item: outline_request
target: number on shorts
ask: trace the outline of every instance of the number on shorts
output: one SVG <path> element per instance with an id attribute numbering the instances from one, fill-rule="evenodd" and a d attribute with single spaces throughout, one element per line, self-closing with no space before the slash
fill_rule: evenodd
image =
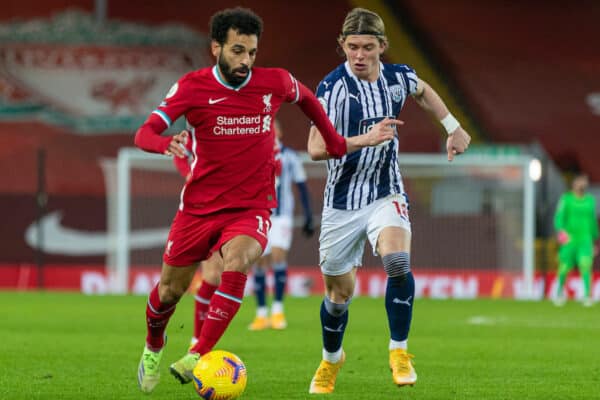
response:
<path id="1" fill-rule="evenodd" d="M 408 212 L 407 208 L 406 203 L 399 203 L 398 201 L 394 200 L 392 202 L 394 205 L 398 214 L 399 215 L 404 218 L 408 220 Z"/>
<path id="2" fill-rule="evenodd" d="M 266 236 L 267 235 L 269 230 L 270 230 L 270 222 L 268 219 L 264 220 L 262 216 L 257 215 L 256 217 L 258 221 L 258 226 L 257 230 L 262 233 Z"/>

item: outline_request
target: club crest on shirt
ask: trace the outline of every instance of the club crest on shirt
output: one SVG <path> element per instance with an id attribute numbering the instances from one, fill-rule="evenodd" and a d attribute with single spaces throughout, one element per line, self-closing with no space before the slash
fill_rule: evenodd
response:
<path id="1" fill-rule="evenodd" d="M 263 102 L 265 105 L 263 112 L 267 113 L 271 112 L 272 107 L 271 103 L 272 93 L 268 93 L 270 94 L 263 95 Z"/>
<path id="2" fill-rule="evenodd" d="M 403 97 L 403 89 L 401 85 L 393 85 L 389 87 L 390 92 L 392 96 L 393 101 L 397 103 L 401 102 Z"/>

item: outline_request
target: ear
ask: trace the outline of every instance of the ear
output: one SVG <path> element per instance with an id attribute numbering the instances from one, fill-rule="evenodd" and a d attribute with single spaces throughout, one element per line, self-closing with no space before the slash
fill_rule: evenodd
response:
<path id="1" fill-rule="evenodd" d="M 387 40 L 383 40 L 380 44 L 380 57 L 386 51 L 388 47 L 388 43 Z"/>
<path id="2" fill-rule="evenodd" d="M 221 46 L 217 41 L 213 40 L 211 42 L 211 51 L 212 55 L 216 58 L 218 58 L 221 48 Z"/>

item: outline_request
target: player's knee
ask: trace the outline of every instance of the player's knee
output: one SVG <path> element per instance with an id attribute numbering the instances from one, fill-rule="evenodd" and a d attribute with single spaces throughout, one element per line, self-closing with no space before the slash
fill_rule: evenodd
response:
<path id="1" fill-rule="evenodd" d="M 249 258 L 242 255 L 237 255 L 224 258 L 224 271 L 234 271 L 241 272 L 246 274 L 253 264 L 254 260 L 250 260 Z"/>
<path id="2" fill-rule="evenodd" d="M 167 284 L 160 283 L 159 288 L 159 297 L 161 302 L 169 304 L 178 302 L 188 288 L 183 285 L 172 281 Z"/>
<path id="3" fill-rule="evenodd" d="M 219 286 L 220 282 L 221 271 L 217 269 L 210 269 L 206 270 L 202 270 L 202 279 L 208 283 L 214 286 Z"/>
<path id="4" fill-rule="evenodd" d="M 394 252 L 396 253 L 391 253 L 382 257 L 384 269 L 389 278 L 400 281 L 404 281 L 410 272 L 410 254 L 407 252 Z"/>
<path id="5" fill-rule="evenodd" d="M 351 299 L 352 298 L 348 298 L 345 302 L 341 303 L 334 303 L 326 296 L 324 299 L 324 304 L 325 308 L 329 314 L 335 317 L 338 317 L 344 314 L 348 309 Z"/>

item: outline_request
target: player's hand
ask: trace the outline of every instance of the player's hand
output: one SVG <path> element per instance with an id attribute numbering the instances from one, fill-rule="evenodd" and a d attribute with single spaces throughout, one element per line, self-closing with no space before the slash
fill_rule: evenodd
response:
<path id="1" fill-rule="evenodd" d="M 396 133 L 395 127 L 404 124 L 403 121 L 386 117 L 386 118 L 381 121 L 373 126 L 364 136 L 365 144 L 367 146 L 375 146 L 387 141 L 393 139 Z"/>
<path id="2" fill-rule="evenodd" d="M 190 157 L 191 153 L 187 150 L 186 145 L 189 135 L 187 131 L 183 129 L 179 134 L 173 135 L 170 143 L 167 150 L 165 152 L 166 155 L 173 156 L 181 158 Z"/>
<path id="3" fill-rule="evenodd" d="M 454 156 L 465 152 L 468 147 L 471 140 L 470 136 L 460 125 L 457 129 L 448 136 L 446 147 L 447 149 L 448 161 L 452 161 L 454 158 Z"/>
<path id="4" fill-rule="evenodd" d="M 315 231 L 314 223 L 313 222 L 312 218 L 309 217 L 305 219 L 305 222 L 302 229 L 304 236 L 308 238 L 314 235 Z"/>
<path id="5" fill-rule="evenodd" d="M 562 245 L 566 244 L 569 240 L 569 236 L 566 231 L 559 231 L 557 234 L 557 242 L 561 245 Z"/>

